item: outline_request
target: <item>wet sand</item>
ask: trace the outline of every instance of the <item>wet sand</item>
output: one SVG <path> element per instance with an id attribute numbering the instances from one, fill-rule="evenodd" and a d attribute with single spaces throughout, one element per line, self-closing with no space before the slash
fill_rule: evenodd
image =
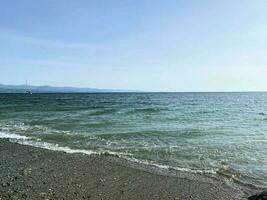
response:
<path id="1" fill-rule="evenodd" d="M 246 199 L 240 191 L 229 186 L 222 180 L 204 177 L 204 175 L 196 175 L 191 178 L 182 172 L 176 176 L 151 170 L 141 169 L 131 166 L 117 158 L 113 156 L 103 155 L 94 155 L 72 154 L 47 150 L 39 148 L 12 143 L 5 139 L 0 139 L 0 199 L 60 199 L 64 200 L 73 199 L 101 199 L 106 200 L 113 199 L 117 200 L 121 199 L 138 200 L 160 199 L 199 200 L 217 200 Z"/>

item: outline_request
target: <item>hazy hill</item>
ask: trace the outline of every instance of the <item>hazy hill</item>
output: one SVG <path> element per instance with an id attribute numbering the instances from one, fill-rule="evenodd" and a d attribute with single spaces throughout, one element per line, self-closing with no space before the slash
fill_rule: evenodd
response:
<path id="1" fill-rule="evenodd" d="M 68 87 L 60 87 L 46 86 L 42 86 L 22 85 L 8 85 L 0 84 L 0 93 L 24 93 L 28 90 L 30 90 L 34 93 L 90 93 L 109 92 L 130 92 L 132 91 L 124 90 L 116 90 L 106 89 L 88 88 Z"/>

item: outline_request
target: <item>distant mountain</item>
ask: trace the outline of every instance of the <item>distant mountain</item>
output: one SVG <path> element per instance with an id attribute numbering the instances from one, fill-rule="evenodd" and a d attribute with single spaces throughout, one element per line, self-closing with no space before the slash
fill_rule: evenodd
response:
<path id="1" fill-rule="evenodd" d="M 0 84 L 0 93 L 24 93 L 28 90 L 32 91 L 34 93 L 92 93 L 111 92 L 134 92 L 136 91 L 124 90 L 118 90 L 106 89 L 88 88 L 68 87 L 60 87 L 46 86 L 42 86 L 22 85 L 8 85 Z"/>

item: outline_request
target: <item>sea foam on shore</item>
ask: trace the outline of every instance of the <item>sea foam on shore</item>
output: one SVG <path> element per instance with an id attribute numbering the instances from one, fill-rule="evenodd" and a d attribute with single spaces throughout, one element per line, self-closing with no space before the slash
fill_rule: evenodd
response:
<path id="1" fill-rule="evenodd" d="M 245 199 L 242 191 L 228 186 L 221 179 L 209 179 L 200 174 L 194 179 L 177 177 L 133 168 L 123 164 L 112 157 L 103 155 L 88 155 L 73 153 L 66 153 L 58 151 L 53 151 L 14 143 L 10 143 L 7 139 L 0 139 L 0 158 L 1 162 L 0 169 L 0 178 L 1 182 L 0 189 L 0 197 L 3 199 L 25 198 L 38 199 L 44 198 L 55 199 L 102 199 L 138 199 L 142 200 L 149 199 L 162 199 L 205 200 L 209 199 L 222 200 L 228 199 L 230 200 Z"/>

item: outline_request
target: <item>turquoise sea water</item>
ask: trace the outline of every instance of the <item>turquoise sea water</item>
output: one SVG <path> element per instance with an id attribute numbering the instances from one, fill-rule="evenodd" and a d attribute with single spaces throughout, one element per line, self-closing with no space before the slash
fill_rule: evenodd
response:
<path id="1" fill-rule="evenodd" d="M 28 96 L 21 94 L 0 94 L 0 138 L 9 138 L 15 142 L 70 152 L 105 153 L 116 154 L 130 161 L 150 164 L 160 167 L 187 171 L 195 173 L 219 174 L 240 184 L 259 189 L 267 188 L 267 93 L 148 93 L 136 94 L 118 93 L 116 94 L 35 94 Z"/>

